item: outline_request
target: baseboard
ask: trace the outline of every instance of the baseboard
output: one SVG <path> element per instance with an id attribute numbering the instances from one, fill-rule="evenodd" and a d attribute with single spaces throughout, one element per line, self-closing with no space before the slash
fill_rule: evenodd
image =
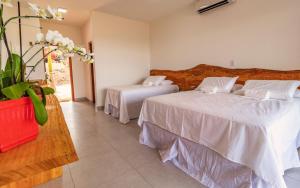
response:
<path id="1" fill-rule="evenodd" d="M 104 111 L 104 106 L 97 106 L 96 109 L 98 111 Z"/>
<path id="2" fill-rule="evenodd" d="M 88 102 L 89 101 L 88 98 L 84 97 L 80 98 L 75 98 L 75 102 Z"/>

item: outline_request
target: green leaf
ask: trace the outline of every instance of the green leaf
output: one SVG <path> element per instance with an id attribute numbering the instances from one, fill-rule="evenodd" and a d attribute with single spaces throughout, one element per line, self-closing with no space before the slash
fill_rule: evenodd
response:
<path id="1" fill-rule="evenodd" d="M 44 91 L 41 87 L 42 100 L 43 105 L 46 106 L 46 96 Z"/>
<path id="2" fill-rule="evenodd" d="M 46 95 L 50 95 L 55 93 L 55 90 L 53 88 L 47 87 L 41 87 L 42 99 L 42 101 L 45 107 L 46 103 Z"/>
<path id="3" fill-rule="evenodd" d="M 53 88 L 49 87 L 44 87 L 42 88 L 45 95 L 50 95 L 55 93 L 55 90 Z"/>
<path id="4" fill-rule="evenodd" d="M 20 56 L 16 54 L 12 54 L 12 60 L 11 60 L 10 56 L 7 60 L 5 68 L 5 71 L 8 72 L 15 77 L 17 83 L 21 81 L 21 77 L 22 77 L 21 73 L 21 69 L 23 65 L 22 62 L 21 58 Z"/>
<path id="5" fill-rule="evenodd" d="M 12 84 L 11 81 L 11 73 L 10 71 L 6 72 L 8 71 L 0 71 L 0 89 L 10 86 Z"/>
<path id="6" fill-rule="evenodd" d="M 44 91 L 42 87 L 38 85 L 32 85 L 32 87 L 31 88 L 35 90 L 33 91 L 37 91 L 37 89 L 38 89 L 40 93 L 42 97 L 42 102 L 45 107 L 46 105 L 46 96 Z M 39 94 L 39 93 L 35 93 L 38 94 Z"/>
<path id="7" fill-rule="evenodd" d="M 4 96 L 5 95 L 7 98 L 12 99 L 18 99 L 25 95 L 26 90 L 28 89 L 30 85 L 28 84 L 30 83 L 22 82 L 21 83 L 15 84 L 11 86 L 4 88 L 1 90 Z"/>
<path id="8" fill-rule="evenodd" d="M 42 126 L 43 125 L 48 121 L 48 115 L 46 109 L 44 105 L 40 99 L 38 95 L 37 96 L 35 92 L 32 88 L 28 88 L 26 91 L 26 92 L 31 99 L 34 106 L 35 116 L 35 118 L 38 124 Z"/>

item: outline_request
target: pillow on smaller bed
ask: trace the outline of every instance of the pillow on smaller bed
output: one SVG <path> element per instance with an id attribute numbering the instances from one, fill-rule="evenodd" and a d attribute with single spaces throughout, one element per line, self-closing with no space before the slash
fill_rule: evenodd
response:
<path id="1" fill-rule="evenodd" d="M 248 90 L 252 90 L 264 92 L 269 92 L 270 94 L 270 98 L 275 99 L 280 99 L 285 100 L 292 99 L 294 96 L 298 87 L 300 86 L 300 81 L 296 81 L 290 80 L 291 81 L 275 80 L 249 80 L 247 81 L 246 81 L 245 85 L 242 89 L 244 92 Z"/>
<path id="2" fill-rule="evenodd" d="M 166 76 L 149 76 L 143 83 L 144 86 L 158 86 L 162 83 L 161 82 L 165 80 Z"/>
<path id="3" fill-rule="evenodd" d="M 164 80 L 159 84 L 163 86 L 172 85 L 173 83 L 173 81 L 169 80 Z"/>
<path id="4" fill-rule="evenodd" d="M 238 77 L 206 77 L 202 82 L 196 89 L 196 90 L 201 91 L 207 93 L 230 93 Z"/>

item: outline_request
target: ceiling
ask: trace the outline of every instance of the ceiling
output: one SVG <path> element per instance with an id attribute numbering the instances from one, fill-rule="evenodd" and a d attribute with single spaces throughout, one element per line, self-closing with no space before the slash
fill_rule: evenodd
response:
<path id="1" fill-rule="evenodd" d="M 91 11 L 100 11 L 119 16 L 145 21 L 151 21 L 175 11 L 194 2 L 194 0 L 83 0 L 85 1 L 79 0 L 29 0 L 29 2 L 38 4 L 41 6 L 45 6 L 49 5 L 54 7 L 65 8 L 69 10 L 65 17 L 64 23 L 72 25 L 81 26 L 88 20 Z M 22 2 L 26 2 L 28 0 L 21 0 Z"/>
<path id="2" fill-rule="evenodd" d="M 97 10 L 124 17 L 145 21 L 151 21 L 173 12 L 194 2 L 194 0 L 118 0 L 105 4 L 97 9 Z"/>

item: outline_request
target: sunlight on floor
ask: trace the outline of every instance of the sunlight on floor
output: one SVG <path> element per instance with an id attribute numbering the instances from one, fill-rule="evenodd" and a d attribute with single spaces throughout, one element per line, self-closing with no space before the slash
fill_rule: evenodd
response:
<path id="1" fill-rule="evenodd" d="M 56 88 L 56 92 L 55 94 L 59 100 L 59 101 L 63 102 L 64 101 L 70 101 L 72 99 L 71 92 L 71 85 L 69 84 L 65 84 L 61 85 L 57 85 Z"/>

